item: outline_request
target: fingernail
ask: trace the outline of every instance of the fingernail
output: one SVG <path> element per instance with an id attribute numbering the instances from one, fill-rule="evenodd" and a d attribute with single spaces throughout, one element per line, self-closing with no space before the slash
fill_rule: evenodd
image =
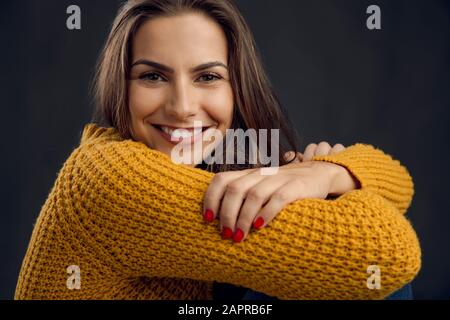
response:
<path id="1" fill-rule="evenodd" d="M 204 214 L 203 216 L 204 220 L 206 220 L 208 222 L 212 222 L 214 219 L 214 215 L 212 210 L 208 209 L 207 209 Z"/>
<path id="2" fill-rule="evenodd" d="M 256 221 L 253 223 L 253 227 L 256 229 L 257 229 L 261 228 L 264 223 L 264 219 L 262 217 L 258 217 Z"/>
<path id="3" fill-rule="evenodd" d="M 242 241 L 244 234 L 242 230 L 238 228 L 235 233 L 233 238 L 234 242 L 236 242 L 237 243 Z"/>
<path id="4" fill-rule="evenodd" d="M 232 238 L 233 236 L 233 230 L 232 232 L 231 228 L 227 227 L 223 227 L 222 230 L 222 238 L 225 239 Z"/>

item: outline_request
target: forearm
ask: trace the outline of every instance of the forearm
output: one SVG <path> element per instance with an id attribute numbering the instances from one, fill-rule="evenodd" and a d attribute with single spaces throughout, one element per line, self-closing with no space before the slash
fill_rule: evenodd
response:
<path id="1" fill-rule="evenodd" d="M 73 158 L 67 166 L 65 174 L 74 180 L 66 186 L 85 185 L 84 191 L 71 188 L 67 191 L 73 198 L 77 213 L 75 224 L 90 232 L 80 232 L 80 236 L 90 238 L 94 235 L 115 269 L 122 269 L 126 276 L 175 277 L 224 282 L 240 285 L 284 299 L 333 298 L 378 298 L 388 294 L 412 279 L 420 267 L 420 248 L 415 234 L 407 220 L 378 196 L 358 190 L 346 194 L 335 201 L 307 199 L 293 203 L 283 210 L 269 226 L 250 235 L 244 244 L 236 245 L 221 239 L 216 224 L 205 225 L 201 216 L 203 197 L 213 174 L 201 170 L 173 164 L 167 156 L 130 141 L 93 145 Z M 388 280 L 381 291 L 368 290 L 365 284 L 367 266 L 376 262 L 382 269 Z M 402 250 L 401 259 L 395 254 L 395 250 Z M 400 264 L 402 272 L 398 272 Z"/>
<path id="2" fill-rule="evenodd" d="M 403 214 L 410 205 L 414 192 L 414 186 L 413 181 L 407 169 L 397 160 L 370 145 L 357 143 L 338 153 L 325 156 L 316 156 L 311 160 L 320 161 L 324 161 L 336 164 L 345 168 L 353 179 L 357 187 L 374 193 L 381 196 L 390 202 Z M 352 183 L 348 175 L 342 174 L 336 187 L 337 193 L 352 187 Z"/>

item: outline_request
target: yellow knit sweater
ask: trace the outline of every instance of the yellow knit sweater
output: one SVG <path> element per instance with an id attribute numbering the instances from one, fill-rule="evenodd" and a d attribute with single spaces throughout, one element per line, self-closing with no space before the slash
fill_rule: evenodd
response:
<path id="1" fill-rule="evenodd" d="M 204 194 L 214 174 L 198 169 L 172 163 L 168 156 L 133 140 L 123 140 L 114 128 L 100 128 L 93 124 L 86 124 L 81 142 L 63 165 L 36 222 L 22 266 L 15 293 L 15 299 L 212 299 L 212 281 L 224 282 L 253 289 L 281 299 L 380 299 L 400 288 L 414 278 L 421 266 L 421 252 L 417 236 L 404 214 L 409 206 L 413 195 L 413 182 L 407 170 L 396 160 L 370 145 L 356 144 L 337 154 L 313 158 L 345 166 L 360 181 L 361 189 L 351 191 L 335 199 L 305 199 L 294 202 L 281 211 L 267 227 L 250 233 L 240 245 L 220 237 L 217 220 L 210 224 L 204 223 L 201 210 Z M 381 272 L 381 289 L 367 289 L 368 265 L 377 265 Z M 66 270 L 69 265 L 79 265 L 81 289 L 68 289 L 66 282 L 70 275 Z"/>

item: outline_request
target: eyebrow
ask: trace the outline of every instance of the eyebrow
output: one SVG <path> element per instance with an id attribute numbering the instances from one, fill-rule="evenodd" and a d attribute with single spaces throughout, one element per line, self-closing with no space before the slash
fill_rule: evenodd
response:
<path id="1" fill-rule="evenodd" d="M 137 65 L 145 65 L 156 68 L 160 70 L 165 71 L 169 73 L 174 73 L 174 69 L 171 68 L 163 64 L 153 61 L 144 59 L 140 59 L 133 63 L 131 67 L 132 68 Z M 224 68 L 228 71 L 228 67 L 226 65 L 219 61 L 214 61 L 210 62 L 204 63 L 190 69 L 190 72 L 196 72 L 214 67 L 219 66 Z"/>

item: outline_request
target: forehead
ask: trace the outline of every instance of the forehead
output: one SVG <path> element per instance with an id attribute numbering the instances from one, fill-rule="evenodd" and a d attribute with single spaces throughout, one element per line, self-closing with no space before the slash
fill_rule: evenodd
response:
<path id="1" fill-rule="evenodd" d="M 133 59 L 150 58 L 163 62 L 165 61 L 169 64 L 183 61 L 186 62 L 200 63 L 210 59 L 220 60 L 226 63 L 227 57 L 227 43 L 225 34 L 220 25 L 210 18 L 197 13 L 188 13 L 170 17 L 158 17 L 144 23 L 138 30 L 133 40 L 132 49 Z"/>

